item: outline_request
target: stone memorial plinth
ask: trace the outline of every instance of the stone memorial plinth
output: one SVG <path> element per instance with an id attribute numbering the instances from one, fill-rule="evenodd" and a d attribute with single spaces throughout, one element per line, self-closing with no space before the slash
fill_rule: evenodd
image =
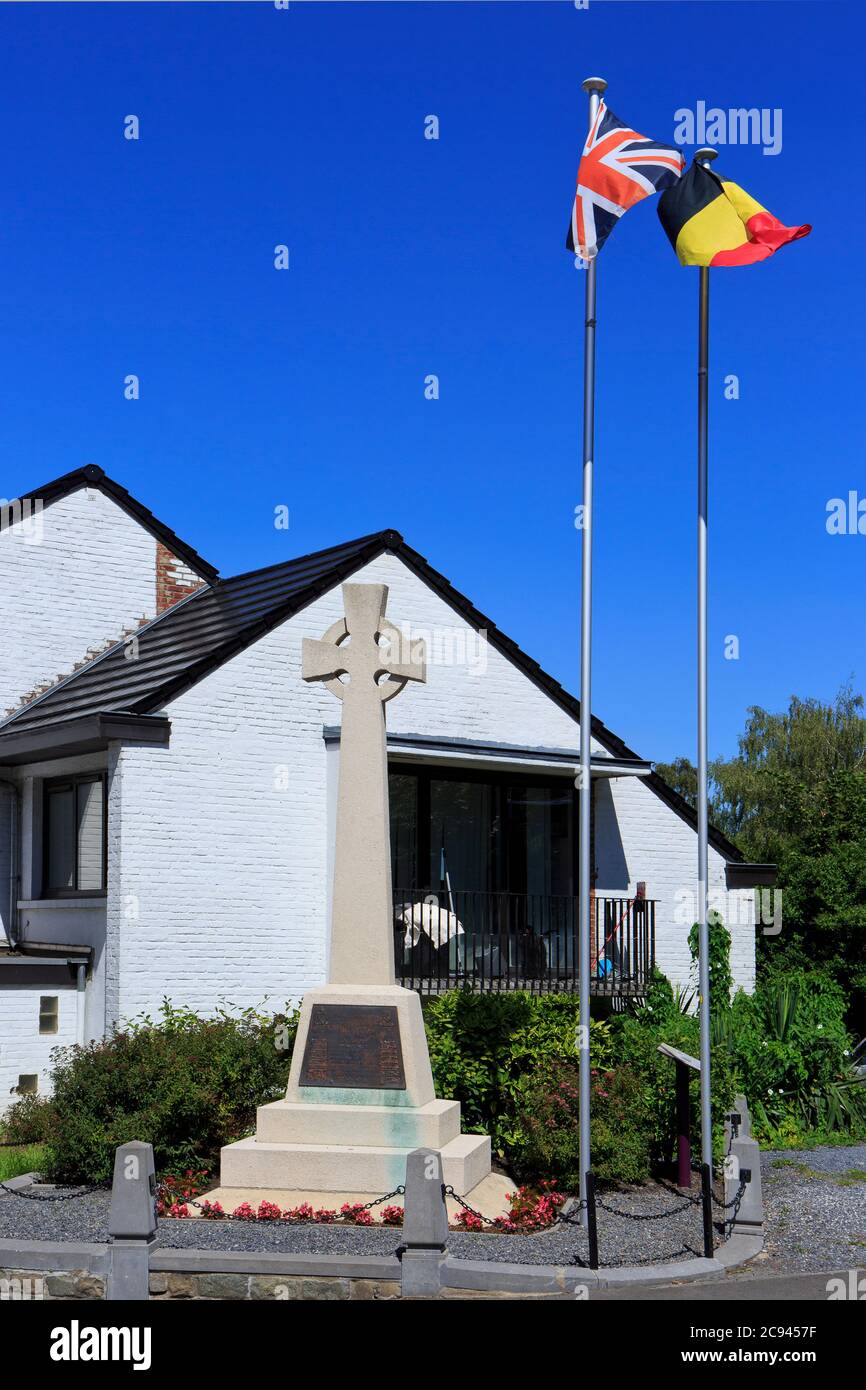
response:
<path id="1" fill-rule="evenodd" d="M 425 681 L 423 642 L 402 653 L 403 635 L 385 619 L 386 585 L 344 584 L 345 616 L 318 641 L 304 639 L 303 678 L 322 681 L 343 703 L 331 933 L 329 983 L 304 995 L 286 1098 L 258 1108 L 256 1135 L 221 1150 L 221 1188 L 380 1194 L 404 1183 L 408 1153 L 419 1148 L 436 1148 L 441 1154 L 445 1183 L 465 1196 L 490 1173 L 490 1138 L 460 1133 L 460 1104 L 436 1098 L 418 994 L 395 985 L 393 911 L 390 864 L 387 765 L 384 706 L 412 680 Z"/>

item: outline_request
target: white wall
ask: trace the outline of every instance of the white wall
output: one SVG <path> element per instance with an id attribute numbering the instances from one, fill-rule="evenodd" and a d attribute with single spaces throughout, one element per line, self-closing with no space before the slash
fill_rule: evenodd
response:
<path id="1" fill-rule="evenodd" d="M 638 778 L 621 778 L 596 786 L 596 841 L 597 889 L 598 895 L 633 896 L 638 881 L 645 880 L 647 896 L 656 900 L 656 960 L 659 967 L 674 983 L 691 984 L 691 960 L 687 936 L 696 916 L 697 833 Z M 750 890 L 727 891 L 725 885 L 725 860 L 710 845 L 708 859 L 710 904 L 719 910 L 732 937 L 731 964 L 735 985 L 750 991 L 754 988 L 755 966 L 754 896 Z"/>
<path id="2" fill-rule="evenodd" d="M 77 997 L 75 988 L 66 969 L 54 968 L 41 976 L 41 984 L 8 984 L 2 977 L 10 968 L 4 965 L 0 970 L 0 1114 L 19 1097 L 13 1091 L 21 1074 L 37 1073 L 39 1077 L 39 1094 L 44 1095 L 49 1088 L 52 1048 L 74 1044 L 76 1040 Z M 40 996 L 56 996 L 59 1002 L 58 1033 L 39 1035 L 39 1010 Z"/>
<path id="3" fill-rule="evenodd" d="M 117 641 L 124 629 L 134 627 L 142 617 L 153 617 L 156 603 L 156 542 L 151 534 L 96 488 L 82 488 L 16 525 L 0 529 L 0 605 L 4 635 L 0 648 L 0 716 L 38 685 L 68 674 L 90 649 L 110 639 Z"/>
<path id="4" fill-rule="evenodd" d="M 111 792 L 106 1007 L 122 1020 L 143 1011 L 155 1012 L 163 995 L 199 1010 L 212 1009 L 221 997 L 241 1005 L 279 1005 L 325 978 L 328 889 L 328 759 L 321 728 L 339 723 L 339 703 L 319 684 L 307 685 L 300 678 L 301 637 L 318 637 L 343 613 L 339 589 L 324 596 L 170 704 L 171 746 L 115 749 Z M 390 731 L 503 742 L 534 747 L 575 748 L 579 734 L 573 719 L 496 651 L 486 648 L 474 672 L 463 665 L 431 664 L 426 687 L 411 686 L 387 707 Z M 614 803 L 622 821 L 623 856 L 629 887 L 644 877 L 649 897 L 659 897 L 658 950 L 662 964 L 679 975 L 688 964 L 687 924 L 676 926 L 674 889 L 694 880 L 695 833 L 646 788 L 629 778 L 614 783 Z M 391 588 L 388 616 L 437 633 L 466 625 L 394 556 L 382 556 L 352 576 L 354 582 L 387 582 Z M 735 949 L 735 967 L 741 983 L 751 983 L 753 938 L 744 932 Z M 598 861 L 611 873 L 615 859 L 602 823 L 597 828 Z M 718 878 L 722 862 L 713 855 L 713 872 Z"/>

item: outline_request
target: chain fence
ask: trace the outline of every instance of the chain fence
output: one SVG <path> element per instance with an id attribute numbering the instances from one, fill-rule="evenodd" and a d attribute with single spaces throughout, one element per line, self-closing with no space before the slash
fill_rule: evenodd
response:
<path id="1" fill-rule="evenodd" d="M 548 1233 L 558 1227 L 586 1227 L 590 1246 L 590 1267 L 599 1268 L 597 1232 L 594 1228 L 596 1208 L 623 1221 L 653 1223 L 670 1219 L 703 1202 L 702 1192 L 686 1196 L 677 1204 L 662 1212 L 633 1212 L 614 1205 L 595 1193 L 593 1184 L 592 1201 L 572 1199 L 556 1212 L 550 1224 L 539 1229 Z M 13 1188 L 6 1182 L 0 1182 L 0 1194 L 38 1203 L 62 1203 L 86 1197 L 100 1191 L 110 1191 L 110 1185 L 103 1183 L 88 1184 L 70 1192 L 37 1193 L 25 1188 Z M 154 1200 L 176 1209 L 190 1207 L 210 1215 L 214 1205 L 206 1198 L 181 1197 L 164 1183 L 157 1183 L 154 1193 Z M 311 1224 L 309 1217 L 293 1215 L 242 1215 L 220 1211 L 216 1219 L 249 1224 L 253 1220 L 275 1225 L 295 1226 Z M 443 1200 L 450 1198 L 484 1227 L 494 1230 L 501 1227 L 502 1218 L 489 1217 L 471 1204 L 450 1185 L 441 1184 Z M 711 1201 L 720 1213 L 734 1212 L 729 1222 L 734 1222 L 746 1188 L 746 1181 L 741 1178 L 737 1191 L 730 1201 L 725 1202 L 711 1190 Z M 405 1197 L 406 1185 L 399 1185 L 390 1191 L 365 1203 L 351 1204 L 351 1214 L 371 1211 L 397 1197 Z M 663 1255 L 656 1253 L 644 1259 L 629 1257 L 629 1265 L 654 1264 L 698 1253 L 685 1243 L 677 1250 Z M 575 1252 L 571 1263 L 585 1267 L 587 1262 Z M 604 1268 L 615 1268 L 624 1263 L 605 1259 Z M 589 1220 L 584 1223 L 584 1214 L 589 1207 Z"/>

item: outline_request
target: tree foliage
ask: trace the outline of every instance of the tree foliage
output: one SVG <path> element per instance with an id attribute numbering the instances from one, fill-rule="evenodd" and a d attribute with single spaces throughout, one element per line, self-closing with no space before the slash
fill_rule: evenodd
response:
<path id="1" fill-rule="evenodd" d="M 853 1016 L 860 1027 L 866 1020 L 866 721 L 863 698 L 848 685 L 842 688 L 832 703 L 792 697 L 787 710 L 776 714 L 751 706 L 736 757 L 711 762 L 710 811 L 711 821 L 737 844 L 749 861 L 777 863 L 783 896 L 781 936 L 758 937 L 764 962 L 825 966 L 852 996 Z M 657 769 L 693 805 L 696 798 L 697 772 L 686 757 Z"/>

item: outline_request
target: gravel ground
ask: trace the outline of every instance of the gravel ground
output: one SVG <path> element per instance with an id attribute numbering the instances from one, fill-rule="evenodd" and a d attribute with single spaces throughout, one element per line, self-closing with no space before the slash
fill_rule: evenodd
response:
<path id="1" fill-rule="evenodd" d="M 824 1148 L 808 1151 L 769 1151 L 762 1154 L 761 1161 L 766 1223 L 766 1250 L 757 1263 L 766 1271 L 816 1271 L 866 1266 L 866 1144 L 841 1148 Z"/>
<path id="2" fill-rule="evenodd" d="M 762 1154 L 762 1171 L 767 1222 L 765 1254 L 750 1267 L 755 1272 L 807 1271 L 853 1267 L 866 1261 L 866 1144 L 853 1147 Z M 703 1254 L 699 1204 L 687 1204 L 675 1188 L 653 1185 L 601 1195 L 598 1217 L 601 1265 L 607 1267 L 665 1262 Z M 166 1220 L 160 1224 L 160 1247 L 386 1256 L 400 1244 L 401 1229 L 276 1225 L 256 1223 Z M 108 1192 L 100 1191 L 74 1200 L 48 1203 L 26 1200 L 0 1192 L 0 1238 L 73 1240 L 98 1243 L 107 1239 Z M 528 1264 L 570 1264 L 587 1258 L 586 1239 L 581 1227 L 564 1225 L 530 1237 L 450 1233 L 449 1252 L 456 1257 Z M 636 1221 L 608 1210 L 645 1216 L 672 1213 L 663 1219 Z M 47 1195 L 56 1189 L 36 1189 Z"/>

